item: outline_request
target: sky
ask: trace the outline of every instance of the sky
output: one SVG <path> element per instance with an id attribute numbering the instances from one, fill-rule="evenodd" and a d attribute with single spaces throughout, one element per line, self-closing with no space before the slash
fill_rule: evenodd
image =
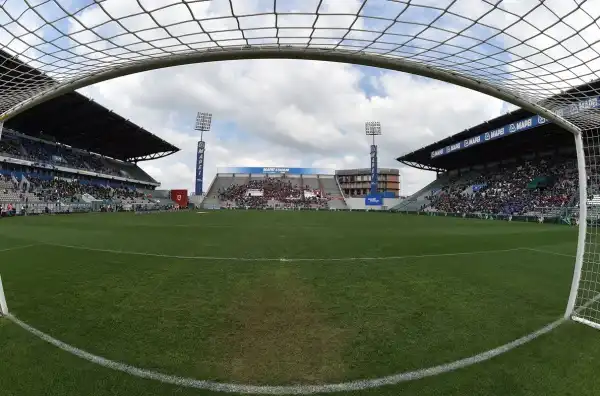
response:
<path id="1" fill-rule="evenodd" d="M 383 133 L 378 139 L 380 167 L 400 168 L 402 179 L 401 193 L 409 196 L 433 180 L 434 174 L 404 166 L 395 160 L 398 156 L 429 144 L 512 110 L 514 106 L 476 92 L 437 81 L 403 73 L 345 64 L 299 60 L 246 60 L 189 65 L 131 75 L 84 88 L 80 92 L 178 147 L 182 151 L 163 159 L 141 162 L 140 166 L 167 189 L 182 188 L 194 191 L 196 149 L 199 133 L 194 130 L 196 112 L 213 113 L 212 130 L 205 134 L 206 148 L 204 184 L 207 188 L 219 167 L 254 166 L 341 168 L 369 168 L 369 141 L 364 132 L 364 122 L 381 121 Z M 151 54 L 147 41 L 156 46 L 171 46 L 175 36 L 189 43 L 207 34 L 197 32 L 199 24 L 217 40 L 239 41 L 240 32 L 219 32 L 238 26 L 232 15 L 254 15 L 239 19 L 247 37 L 274 34 L 252 28 L 279 25 L 281 34 L 307 36 L 302 30 L 285 29 L 281 26 L 310 24 L 319 27 L 320 43 L 338 42 L 334 27 L 352 27 L 352 31 L 343 42 L 372 38 L 366 30 L 377 30 L 378 20 L 334 15 L 356 13 L 363 1 L 355 0 L 278 0 L 277 12 L 314 11 L 317 4 L 321 4 L 319 19 L 312 21 L 310 16 L 286 15 L 256 15 L 273 7 L 273 0 L 230 0 L 219 0 L 183 3 L 179 0 L 106 0 L 96 3 L 92 0 L 30 0 L 29 4 L 39 13 L 25 12 L 23 0 L 5 0 L 0 11 L 0 27 L 15 19 L 30 27 L 38 27 L 43 40 L 33 37 L 14 24 L 9 31 L 0 28 L 0 43 L 34 60 L 32 66 L 43 66 L 44 59 L 34 49 L 37 41 L 51 41 L 54 36 L 69 35 L 38 48 L 60 47 L 106 64 L 115 61 L 124 48 L 134 48 L 138 53 Z M 561 48 L 551 45 L 572 35 L 566 24 L 555 22 L 562 17 L 571 26 L 581 30 L 600 14 L 600 0 L 590 0 L 580 10 L 576 0 L 546 0 L 545 4 L 556 12 L 553 16 L 536 0 L 504 0 L 500 5 L 509 12 L 501 12 L 496 6 L 500 0 L 411 0 L 409 9 L 395 22 L 392 30 L 406 36 L 389 36 L 386 40 L 403 40 L 415 34 L 416 22 L 435 25 L 413 42 L 425 47 L 461 31 L 476 37 L 492 37 L 476 49 L 489 64 L 516 59 L 511 65 L 498 66 L 498 70 L 512 76 L 512 86 L 518 87 L 520 67 L 529 67 L 544 54 L 560 56 Z M 382 16 L 396 15 L 404 5 L 399 2 L 367 0 L 362 15 Z M 462 36 L 452 38 L 444 50 L 452 52 L 477 44 Z M 531 24 L 543 26 L 557 25 L 547 35 L 538 35 Z M 591 53 L 563 59 L 563 67 L 569 67 Z M 83 61 L 81 70 L 59 69 L 58 73 L 86 74 Z M 525 60 L 518 60 L 536 48 L 548 49 Z M 514 44 L 529 37 L 536 37 L 530 46 Z M 527 20 L 513 26 L 515 15 L 527 15 Z M 266 44 L 266 39 L 249 39 L 252 45 Z M 450 14 L 426 7 L 448 7 Z M 172 26 L 166 29 L 153 29 L 158 24 Z M 600 29 L 594 26 L 591 36 L 600 34 Z M 486 24 L 475 25 L 464 17 Z M 59 19 L 67 11 L 72 17 Z M 136 43 L 140 36 L 146 43 Z M 137 32 L 137 38 L 127 32 Z M 510 53 L 501 50 L 511 47 Z"/>

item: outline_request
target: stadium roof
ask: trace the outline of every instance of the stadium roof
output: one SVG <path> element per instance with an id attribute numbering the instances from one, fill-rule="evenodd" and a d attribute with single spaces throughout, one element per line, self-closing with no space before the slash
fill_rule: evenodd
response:
<path id="1" fill-rule="evenodd" d="M 574 146 L 574 138 L 572 134 L 553 124 L 549 124 L 520 133 L 508 136 L 492 141 L 444 155 L 432 157 L 431 153 L 469 138 L 482 134 L 532 115 L 522 110 L 517 110 L 466 130 L 430 145 L 397 158 L 402 163 L 416 168 L 429 170 L 440 171 L 466 168 L 485 163 L 505 160 L 511 157 L 517 157 L 549 150 L 553 150 L 559 147 Z"/>
<path id="2" fill-rule="evenodd" d="M 137 161 L 160 158 L 178 152 L 178 148 L 77 92 L 71 92 L 38 105 L 7 121 L 5 127 L 30 136 L 40 137 L 41 132 L 46 136 L 51 136 L 61 143 L 121 160 Z M 29 80 L 34 79 L 42 85 L 46 84 L 50 85 L 54 84 L 53 80 L 39 71 L 24 64 L 4 52 L 0 51 L 1 65 L 0 82 L 4 90 L 18 92 L 24 75 Z"/>
<path id="3" fill-rule="evenodd" d="M 495 130 L 511 124 L 535 116 L 530 112 L 522 109 L 518 109 L 512 112 L 502 115 L 417 150 L 401 156 L 396 159 L 400 162 L 415 168 L 441 171 L 465 168 L 488 162 L 500 161 L 512 157 L 521 156 L 547 150 L 553 150 L 559 147 L 567 147 L 575 145 L 573 135 L 556 125 L 549 123 L 526 130 L 521 133 L 510 134 L 506 136 L 442 155 L 432 156 L 433 152 Z M 558 95 L 578 98 L 583 100 L 590 89 L 600 89 L 600 79 L 593 82 L 577 87 Z"/>

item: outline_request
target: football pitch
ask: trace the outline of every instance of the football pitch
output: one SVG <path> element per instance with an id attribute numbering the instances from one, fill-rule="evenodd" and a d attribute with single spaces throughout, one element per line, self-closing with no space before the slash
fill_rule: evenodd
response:
<path id="1" fill-rule="evenodd" d="M 577 230 L 568 226 L 380 213 L 219 211 L 204 213 L 191 212 L 145 214 L 95 214 L 15 218 L 0 220 L 0 273 L 12 318 L 0 318 L 0 394 L 5 395 L 218 395 L 214 389 L 231 392 L 249 391 L 279 393 L 289 390 L 299 393 L 339 390 L 339 394 L 387 395 L 598 395 L 599 384 L 600 331 L 572 322 L 556 322 L 564 314 L 572 278 Z"/>

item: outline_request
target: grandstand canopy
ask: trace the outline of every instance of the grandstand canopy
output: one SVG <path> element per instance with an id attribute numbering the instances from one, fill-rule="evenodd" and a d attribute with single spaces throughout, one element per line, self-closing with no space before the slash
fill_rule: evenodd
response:
<path id="1" fill-rule="evenodd" d="M 4 127 L 35 137 L 54 137 L 57 142 L 122 160 L 137 161 L 160 158 L 178 152 L 178 148 L 75 91 L 43 103 L 7 121 Z M 19 77 L 25 75 L 29 79 L 33 78 L 43 84 L 45 80 L 50 86 L 54 81 L 40 72 L 16 60 L 0 50 L 0 58 L 4 59 L 1 69 L 14 71 L 15 75 L 0 73 L 0 83 L 5 90 L 18 92 L 19 88 L 23 83 Z"/>
<path id="2" fill-rule="evenodd" d="M 550 150 L 555 150 L 560 147 L 574 146 L 574 138 L 572 134 L 550 123 L 518 133 L 512 134 L 490 141 L 485 142 L 442 155 L 432 157 L 432 153 L 464 141 L 498 129 L 505 126 L 533 116 L 530 112 L 519 109 L 478 125 L 432 144 L 397 158 L 401 163 L 417 168 L 438 171 L 461 169 L 492 162 L 501 161 L 513 157 L 518 157 Z"/>
<path id="3" fill-rule="evenodd" d="M 466 168 L 491 162 L 501 161 L 513 157 L 520 157 L 530 154 L 574 146 L 574 139 L 571 133 L 524 109 L 519 109 L 485 122 L 422 148 L 396 158 L 400 162 L 416 168 L 429 170 L 442 171 Z M 549 100 L 556 100 L 562 97 L 572 97 L 584 103 L 588 101 L 593 102 L 591 106 L 599 106 L 600 97 L 590 96 L 588 92 L 600 89 L 600 79 L 570 89 L 554 96 Z"/>

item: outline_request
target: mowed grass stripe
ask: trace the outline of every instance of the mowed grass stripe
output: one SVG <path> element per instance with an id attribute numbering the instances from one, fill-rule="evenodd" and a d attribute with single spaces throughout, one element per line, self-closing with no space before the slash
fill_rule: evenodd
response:
<path id="1" fill-rule="evenodd" d="M 344 352 L 347 348 L 349 339 L 353 338 L 352 329 L 338 327 L 322 307 L 322 303 L 311 286 L 301 279 L 297 268 L 279 266 L 273 269 L 263 267 L 259 276 L 252 281 L 241 280 L 232 291 L 233 296 L 231 304 L 225 312 L 230 330 L 223 336 L 215 335 L 221 351 L 225 351 L 222 366 L 222 377 L 237 383 L 264 384 L 281 384 L 298 383 L 317 384 L 344 379 L 348 363 L 344 358 Z"/>

